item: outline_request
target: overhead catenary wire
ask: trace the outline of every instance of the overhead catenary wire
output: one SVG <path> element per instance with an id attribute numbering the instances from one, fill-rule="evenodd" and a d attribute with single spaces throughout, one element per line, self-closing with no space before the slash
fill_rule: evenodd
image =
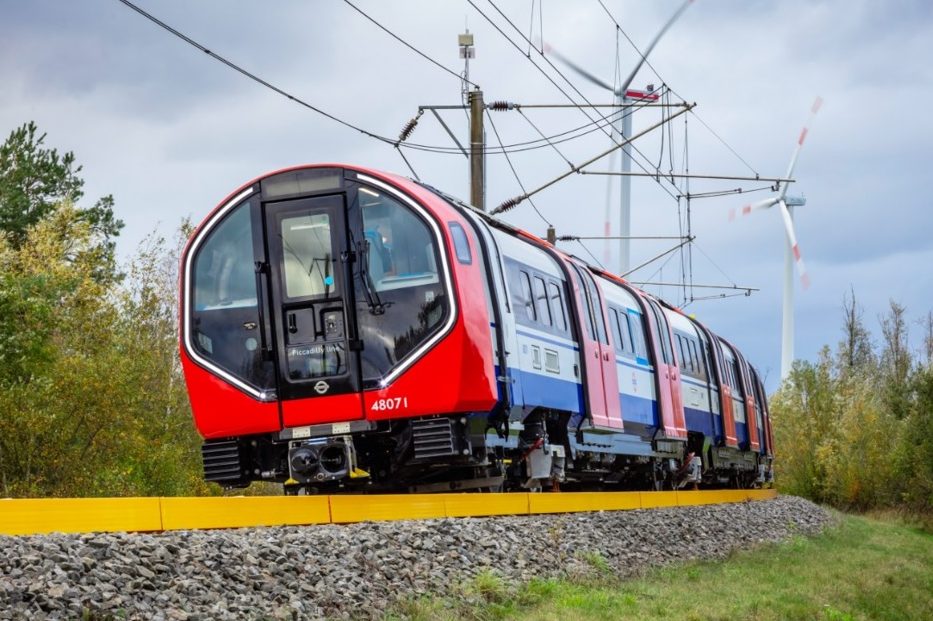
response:
<path id="1" fill-rule="evenodd" d="M 730 195 L 738 195 L 766 191 L 773 191 L 773 186 L 764 186 L 755 188 L 745 189 L 740 187 L 736 188 L 697 193 L 686 193 L 681 196 L 692 201 L 693 200 L 709 198 L 715 198 Z"/>
<path id="2" fill-rule="evenodd" d="M 460 73 L 453 70 L 445 66 L 427 54 L 418 49 L 398 35 L 393 32 L 354 4 L 349 0 L 342 0 L 348 5 L 369 21 L 375 25 L 410 50 L 423 58 L 442 70 L 463 81 L 477 88 L 480 88 L 478 84 L 470 80 Z"/>
<path id="3" fill-rule="evenodd" d="M 721 275 L 734 284 L 734 282 L 725 272 L 699 245 L 694 243 L 694 247 L 718 270 Z"/>
<path id="4" fill-rule="evenodd" d="M 525 187 L 513 164 L 508 152 L 502 151 L 510 168 L 517 182 L 523 193 L 527 192 L 526 191 Z M 529 203 L 537 214 L 548 226 L 552 226 L 552 224 L 542 213 L 531 199 L 529 199 Z M 494 122 L 491 116 L 487 117 L 497 141 L 501 145 L 502 143 L 501 138 Z"/>
<path id="5" fill-rule="evenodd" d="M 584 137 L 611 125 L 624 115 L 634 114 L 634 109 L 617 110 L 606 116 L 567 130 L 541 138 L 509 144 L 505 144 L 500 147 L 484 147 L 483 153 L 489 155 L 500 155 L 507 152 L 511 153 L 524 152 L 549 147 L 548 141 L 558 144 Z M 463 146 L 451 147 L 419 144 L 406 141 L 403 147 L 411 149 L 442 154 L 463 154 Z M 467 109 L 461 105 L 424 105 L 420 109 L 429 110 L 437 116 L 437 110 L 454 109 Z M 505 104 L 507 109 L 518 110 L 523 108 L 556 107 L 552 105 Z M 493 102 L 487 106 L 487 110 L 500 111 L 499 107 L 503 102 Z M 580 104 L 571 104 L 565 107 L 581 108 Z M 642 107 L 642 104 L 631 106 L 636 109 Z M 688 104 L 679 104 L 675 107 L 683 107 Z M 653 173 L 645 173 L 650 176 L 658 176 Z"/>
<path id="6" fill-rule="evenodd" d="M 521 111 L 521 109 L 517 109 L 519 113 L 526 121 L 546 142 L 572 169 L 574 167 L 571 161 L 557 148 L 556 144 L 548 139 L 536 124 Z"/>
<path id="7" fill-rule="evenodd" d="M 278 87 L 220 55 L 149 13 L 129 0 L 116 0 L 171 34 L 185 42 L 247 78 L 312 111 L 348 128 L 356 131 L 368 137 L 390 144 L 394 144 L 394 140 L 365 129 L 326 111 Z"/>
<path id="8" fill-rule="evenodd" d="M 570 175 L 593 163 L 638 138 L 652 131 L 665 122 L 669 122 L 675 118 L 687 112 L 691 108 L 688 107 L 673 114 L 660 123 L 653 125 L 646 129 L 630 137 L 625 139 L 620 143 L 615 143 L 613 147 L 593 157 L 579 165 L 572 165 L 570 170 L 545 183 L 534 190 L 527 192 L 520 196 L 510 199 L 502 204 L 491 212 L 493 215 L 507 211 L 513 208 L 528 198 L 538 193 L 560 181 Z"/>
<path id="9" fill-rule="evenodd" d="M 594 240 L 619 240 L 623 239 L 634 240 L 683 240 L 687 237 L 677 236 L 591 236 L 562 235 L 557 237 L 558 241 Z"/>
<path id="10" fill-rule="evenodd" d="M 732 284 L 725 285 L 693 284 L 692 287 L 710 289 L 731 289 L 745 291 L 760 291 L 759 288 L 740 286 Z M 642 286 L 668 286 L 677 287 L 681 286 L 681 283 L 648 281 L 644 281 L 628 280 L 632 284 Z"/>
<path id="11" fill-rule="evenodd" d="M 692 296 L 689 301 L 682 305 L 681 309 L 685 308 L 694 302 L 710 300 L 717 300 L 738 297 L 749 297 L 753 291 L 741 291 L 734 293 L 724 293 L 705 296 L 695 297 Z"/>
<path id="12" fill-rule="evenodd" d="M 582 241 L 578 239 L 575 240 L 593 260 L 599 267 L 605 271 L 606 269 L 605 267 L 596 257 Z"/>
<path id="13" fill-rule="evenodd" d="M 250 80 L 305 108 L 341 125 L 371 138 L 395 147 L 398 140 L 369 130 L 337 116 L 282 88 L 275 85 L 211 49 L 146 11 L 129 0 L 116 0 L 172 35 Z M 441 153 L 460 154 L 457 150 L 452 148 L 406 142 L 405 148 Z"/>
<path id="14" fill-rule="evenodd" d="M 396 147 L 397 140 L 371 131 L 339 117 L 280 87 L 275 85 L 211 49 L 151 14 L 129 0 L 116 0 L 164 30 L 245 77 L 305 108 L 348 128 L 374 139 Z M 422 150 L 436 153 L 455 154 L 459 155 L 460 151 L 456 148 L 405 142 L 404 147 L 410 149 Z M 545 143 L 538 148 L 547 147 Z M 509 149 L 508 144 L 503 149 Z M 410 166 L 406 159 L 406 165 Z"/>
<path id="15" fill-rule="evenodd" d="M 684 151 L 683 160 L 685 173 L 682 178 L 683 185 L 677 188 L 680 194 L 676 197 L 679 215 L 681 211 L 681 200 L 686 198 L 686 220 L 685 224 L 682 214 L 677 217 L 681 233 L 683 236 L 683 227 L 686 223 L 688 242 L 668 251 L 671 253 L 676 250 L 680 249 L 681 277 L 681 285 L 685 301 L 687 300 L 687 275 L 689 271 L 689 279 L 691 286 L 693 282 L 692 233 L 691 203 L 690 180 L 687 150 L 688 130 L 687 116 L 684 120 Z M 615 19 L 602 0 L 597 0 L 616 27 L 616 41 L 618 53 L 618 34 L 621 33 L 629 42 L 639 55 L 643 63 L 648 65 L 661 82 L 665 81 L 638 48 L 620 25 Z M 757 180 L 760 176 L 754 168 L 743 158 L 694 111 L 690 111 L 712 135 L 718 140 L 755 175 Z M 673 159 L 673 127 L 669 122 L 667 128 L 667 145 L 670 183 L 677 187 L 673 180 L 675 167 Z M 664 152 L 664 134 L 662 129 L 662 144 L 658 164 L 655 168 L 659 174 Z M 662 95 L 663 100 L 669 101 L 670 92 L 680 97 L 673 89 L 667 87 Z M 659 270 L 663 268 L 674 255 L 670 254 Z M 738 188 L 736 193 L 743 193 L 742 189 Z M 694 299 L 691 288 L 690 300 Z M 646 262 L 649 263 L 655 261 L 658 257 Z M 746 291 L 743 295 L 748 295 L 751 291 Z M 617 71 L 619 66 L 617 53 Z M 686 256 L 684 250 L 685 245 L 687 247 Z M 649 172 L 646 176 L 653 176 Z M 661 257 L 668 253 L 662 253 Z"/>
<path id="16" fill-rule="evenodd" d="M 642 52 L 618 21 L 612 14 L 603 2 L 603 0 L 596 0 L 614 25 L 617 31 L 621 33 L 641 59 L 651 70 L 660 82 L 664 83 L 678 98 L 683 99 L 663 78 Z M 695 118 L 724 146 L 740 161 L 750 170 L 754 173 L 755 169 L 723 138 L 708 124 L 704 121 L 695 110 L 691 114 Z"/>
<path id="17" fill-rule="evenodd" d="M 472 0 L 467 0 L 468 3 L 516 49 L 566 98 L 572 103 L 576 103 L 572 96 L 567 93 L 541 66 L 532 59 L 530 53 L 526 54 L 516 42 L 503 31 L 501 27 L 497 24 Z M 551 69 L 567 83 L 588 106 L 592 108 L 592 104 L 562 72 L 542 52 L 538 52 Z M 527 40 L 524 34 L 496 5 L 492 0 L 486 1 L 507 21 L 518 34 Z M 676 201 L 676 196 L 657 179 L 656 182 Z M 634 156 L 631 160 L 647 173 L 647 168 Z M 580 106 L 579 110 L 592 121 L 593 117 L 587 112 L 584 106 Z M 632 144 L 631 149 L 641 157 L 647 159 L 636 146 Z M 602 130 L 613 142 L 616 142 L 612 134 Z M 599 111 L 593 108 L 594 112 L 600 117 Z M 617 146 L 623 146 L 617 142 Z"/>
<path id="18" fill-rule="evenodd" d="M 685 245 L 693 242 L 696 237 L 687 237 L 682 242 L 671 248 L 640 264 L 621 275 L 622 277 L 626 277 L 631 274 L 656 261 L 668 255 L 673 256 L 674 253 Z"/>

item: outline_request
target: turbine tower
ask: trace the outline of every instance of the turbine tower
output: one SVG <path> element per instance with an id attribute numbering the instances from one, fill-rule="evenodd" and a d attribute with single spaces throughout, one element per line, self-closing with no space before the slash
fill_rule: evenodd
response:
<path id="1" fill-rule="evenodd" d="M 770 208 L 777 205 L 783 221 L 787 242 L 785 253 L 785 265 L 783 289 L 781 374 L 782 382 L 789 376 L 794 360 L 794 284 L 793 280 L 794 263 L 796 263 L 800 276 L 802 287 L 807 290 L 810 283 L 798 244 L 793 222 L 793 207 L 806 205 L 803 197 L 786 197 L 789 182 L 779 183 L 780 194 L 742 207 L 742 216 L 748 215 L 753 211 Z M 790 179 L 792 175 L 801 149 L 809 131 L 809 126 L 822 104 L 822 98 L 817 97 L 812 106 L 809 119 L 802 129 L 792 156 L 785 178 Z M 730 220 L 735 220 L 736 210 L 732 209 L 729 216 Z"/>
<path id="2" fill-rule="evenodd" d="M 655 36 L 629 75 L 619 87 L 615 88 L 571 61 L 548 46 L 548 51 L 578 74 L 592 83 L 613 93 L 615 100 L 615 119 L 613 127 L 613 140 L 621 141 L 630 138 L 632 134 L 631 113 L 625 113 L 626 107 L 637 101 L 656 101 L 658 97 L 650 86 L 647 91 L 632 90 L 629 88 L 635 77 L 660 39 L 694 0 L 686 0 Z M 625 144 L 622 148 L 620 186 L 620 214 L 619 247 L 620 275 L 629 272 L 631 257 L 630 249 L 631 227 L 631 181 L 629 173 L 631 172 L 631 144 Z M 607 209 L 604 233 L 608 238 L 609 234 L 609 214 Z"/>

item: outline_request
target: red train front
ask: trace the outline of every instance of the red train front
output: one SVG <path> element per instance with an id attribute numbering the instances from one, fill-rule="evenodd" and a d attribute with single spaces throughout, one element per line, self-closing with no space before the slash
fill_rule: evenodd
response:
<path id="1" fill-rule="evenodd" d="M 204 443 L 206 478 L 232 486 L 259 479 L 327 482 L 371 476 L 358 467 L 364 450 L 368 469 L 397 470 L 399 465 L 372 459 L 382 444 L 398 444 L 390 421 L 438 413 L 489 411 L 497 400 L 481 265 L 450 261 L 451 226 L 467 226 L 450 205 L 408 180 L 339 165 L 287 169 L 255 180 L 232 194 L 197 228 L 184 253 L 182 284 L 182 359 L 196 422 Z M 354 445 L 350 434 L 363 437 Z"/>

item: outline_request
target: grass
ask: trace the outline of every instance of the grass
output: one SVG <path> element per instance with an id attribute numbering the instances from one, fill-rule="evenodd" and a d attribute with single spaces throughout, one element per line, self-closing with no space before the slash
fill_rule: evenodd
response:
<path id="1" fill-rule="evenodd" d="M 899 520 L 842 515 L 840 525 L 815 538 L 796 537 L 784 543 L 736 553 L 725 561 L 692 563 L 653 570 L 638 579 L 618 580 L 602 557 L 590 554 L 582 558 L 594 570 L 585 576 L 574 576 L 559 580 L 535 580 L 518 588 L 509 589 L 494 572 L 484 571 L 455 599 L 423 599 L 406 602 L 391 616 L 399 620 L 470 619 L 481 621 L 512 619 L 534 621 L 626 619 L 752 620 L 818 619 L 827 621 L 933 619 L 933 534 Z"/>

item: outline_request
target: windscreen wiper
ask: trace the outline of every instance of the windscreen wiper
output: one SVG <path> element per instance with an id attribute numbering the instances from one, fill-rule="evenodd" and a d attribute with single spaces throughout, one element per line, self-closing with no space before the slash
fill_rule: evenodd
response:
<path id="1" fill-rule="evenodd" d="M 364 291 L 370 311 L 373 315 L 380 315 L 385 313 L 386 307 L 381 300 L 376 290 L 368 269 L 369 263 L 369 255 L 370 243 L 368 239 L 365 239 L 359 243 L 361 260 L 359 271 Z"/>

